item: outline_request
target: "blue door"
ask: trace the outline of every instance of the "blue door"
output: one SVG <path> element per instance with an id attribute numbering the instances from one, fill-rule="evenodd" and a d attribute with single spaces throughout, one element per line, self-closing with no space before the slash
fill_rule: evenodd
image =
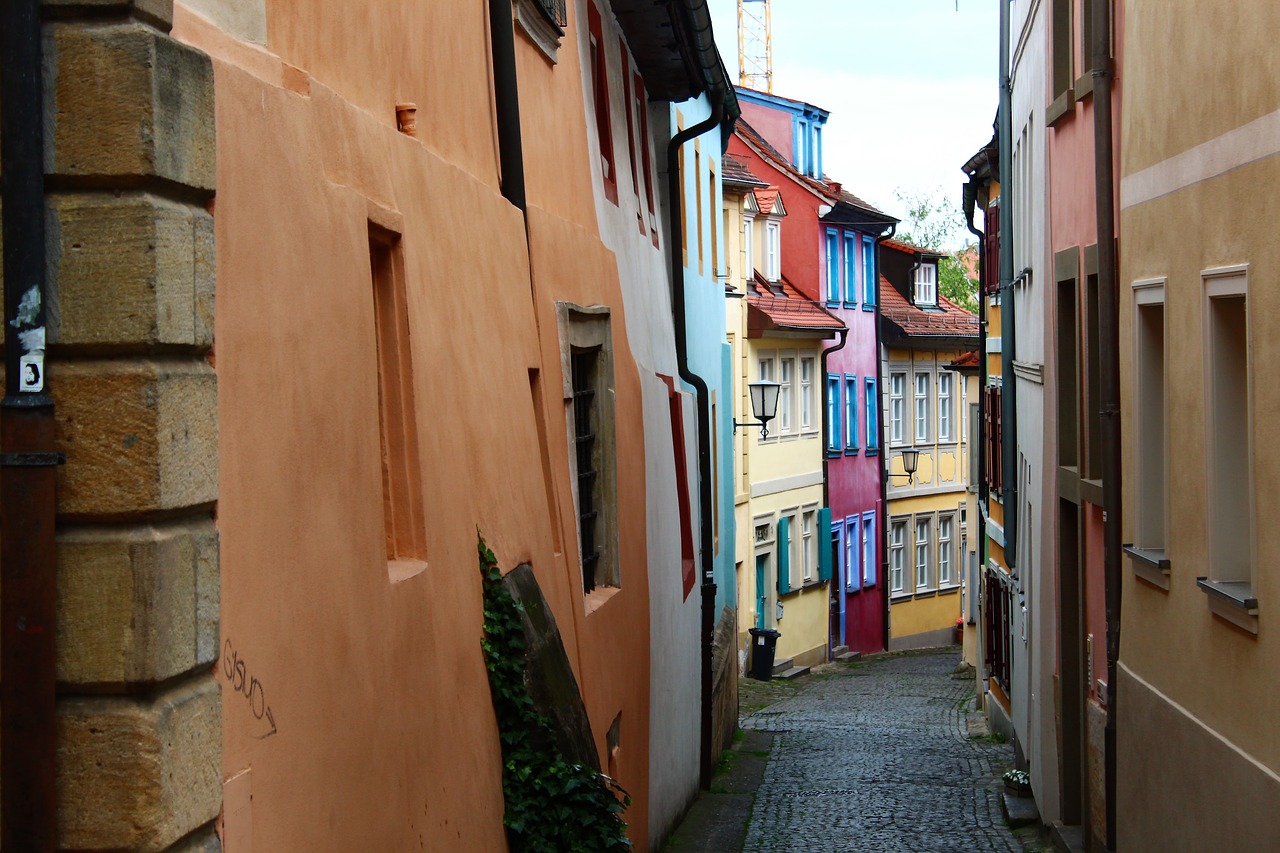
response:
<path id="1" fill-rule="evenodd" d="M 766 620 L 767 594 L 767 570 L 768 554 L 756 555 L 756 628 L 763 629 L 767 627 Z"/>

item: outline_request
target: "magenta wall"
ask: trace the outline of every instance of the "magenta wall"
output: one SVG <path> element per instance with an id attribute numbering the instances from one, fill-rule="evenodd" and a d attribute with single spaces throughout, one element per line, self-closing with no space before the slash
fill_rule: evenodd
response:
<path id="1" fill-rule="evenodd" d="M 885 615 L 883 564 L 885 520 L 881 503 L 881 458 L 878 453 L 867 453 L 865 438 L 861 438 L 857 453 L 828 457 L 829 504 L 833 521 L 875 510 L 876 562 L 876 584 L 855 592 L 839 591 L 845 598 L 845 620 L 846 644 L 853 651 L 869 652 L 883 650 Z M 831 354 L 828 359 L 828 373 L 855 374 L 858 381 L 858 430 L 861 437 L 866 433 L 866 377 L 876 378 L 877 369 L 876 330 L 877 312 L 861 308 L 864 290 L 862 266 L 857 264 L 858 307 L 828 308 L 843 320 L 850 331 L 845 348 Z M 857 245 L 861 245 L 862 235 L 858 234 Z M 843 234 L 839 243 L 843 254 Z M 824 271 L 822 287 L 826 288 Z"/>

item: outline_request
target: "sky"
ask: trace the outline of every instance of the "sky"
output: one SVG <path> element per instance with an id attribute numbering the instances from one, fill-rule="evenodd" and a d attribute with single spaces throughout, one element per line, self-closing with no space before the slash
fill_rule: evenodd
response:
<path id="1" fill-rule="evenodd" d="M 771 0 L 774 94 L 805 101 L 831 112 L 824 131 L 824 168 L 828 176 L 876 207 L 901 217 L 905 207 L 894 195 L 897 190 L 930 197 L 944 193 L 959 206 L 964 162 L 990 140 L 998 99 L 998 0 Z M 734 82 L 738 80 L 737 0 L 709 0 L 717 45 Z"/>

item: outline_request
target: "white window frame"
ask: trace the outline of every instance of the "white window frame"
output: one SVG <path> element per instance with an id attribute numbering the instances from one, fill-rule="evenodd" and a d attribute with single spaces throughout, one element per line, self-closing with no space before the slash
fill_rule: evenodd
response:
<path id="1" fill-rule="evenodd" d="M 914 532 L 915 574 L 914 578 L 916 591 L 922 591 L 932 589 L 930 582 L 932 534 L 932 519 L 929 515 L 915 518 Z"/>
<path id="2" fill-rule="evenodd" d="M 755 267 L 754 265 L 753 242 L 754 216 L 744 215 L 743 220 L 744 224 L 743 233 L 743 250 L 745 261 L 743 272 L 744 282 L 751 282 L 754 278 Z"/>
<path id="3" fill-rule="evenodd" d="M 757 363 L 757 381 L 774 381 L 775 373 L 775 356 L 772 352 L 767 355 L 759 355 Z"/>
<path id="4" fill-rule="evenodd" d="M 765 228 L 765 278 L 773 283 L 781 279 L 780 248 L 780 222 L 772 219 L 766 221 Z"/>
<path id="5" fill-rule="evenodd" d="M 929 426 L 930 414 L 929 410 L 930 378 L 931 374 L 927 372 L 918 372 L 913 375 L 913 386 L 914 440 L 918 444 L 929 442 Z"/>
<path id="6" fill-rule="evenodd" d="M 806 582 L 812 580 L 816 553 L 814 549 L 815 539 L 816 509 L 805 509 L 801 515 L 801 539 L 802 579 Z"/>
<path id="7" fill-rule="evenodd" d="M 938 587 L 944 587 L 954 586 L 957 582 L 953 576 L 954 560 L 954 543 L 955 515 L 939 515 L 938 524 L 937 549 L 938 559 Z"/>
<path id="8" fill-rule="evenodd" d="M 953 427 L 954 418 L 952 417 L 953 401 L 954 375 L 947 371 L 940 371 L 937 380 L 937 396 L 938 438 L 939 442 L 954 442 Z"/>
<path id="9" fill-rule="evenodd" d="M 795 407 L 796 373 L 796 358 L 794 353 L 779 354 L 779 394 L 777 414 L 780 434 L 791 434 L 795 423 L 794 412 Z"/>
<path id="10" fill-rule="evenodd" d="M 873 511 L 869 513 L 864 513 L 862 517 L 862 539 L 861 546 L 863 555 L 862 560 L 863 577 L 862 581 L 864 586 L 873 586 L 876 581 L 876 570 L 875 535 L 876 513 Z"/>
<path id="11" fill-rule="evenodd" d="M 891 593 L 903 593 L 905 589 L 905 552 L 907 519 L 896 519 L 891 522 L 890 533 L 889 554 L 891 589 Z"/>
<path id="12" fill-rule="evenodd" d="M 850 535 L 860 524 L 860 516 L 850 516 L 840 522 L 844 528 L 844 534 L 845 582 L 847 591 L 854 591 L 860 588 L 862 575 L 861 566 L 858 567 L 858 577 L 855 582 L 852 569 L 855 561 L 860 563 L 860 557 L 855 558 L 860 552 L 854 550 L 861 546 L 861 536 L 856 537 Z"/>
<path id="13" fill-rule="evenodd" d="M 816 358 L 812 355 L 801 355 L 800 360 L 800 396 L 799 400 L 800 418 L 800 428 L 804 431 L 811 431 L 813 427 L 813 376 Z"/>
<path id="14" fill-rule="evenodd" d="M 906 372 L 890 372 L 890 440 L 892 445 L 900 445 L 904 443 L 905 393 Z"/>
<path id="15" fill-rule="evenodd" d="M 936 261 L 931 262 L 922 262 L 916 267 L 914 280 L 915 302 L 917 306 L 937 306 L 937 279 L 938 265 Z"/>

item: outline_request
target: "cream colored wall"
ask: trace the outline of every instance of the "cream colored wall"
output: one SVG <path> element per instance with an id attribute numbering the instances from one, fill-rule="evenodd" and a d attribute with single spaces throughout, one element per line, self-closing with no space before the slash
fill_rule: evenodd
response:
<path id="1" fill-rule="evenodd" d="M 822 507 L 821 484 L 752 499 L 750 505 L 750 528 L 768 522 L 773 536 L 765 549 L 772 555 L 765 624 L 780 631 L 776 655 L 778 659 L 807 657 L 807 664 L 824 661 L 828 632 L 828 583 L 819 581 L 816 554 L 810 581 L 803 581 L 800 557 L 801 513 Z M 776 592 L 776 580 L 778 546 L 776 531 L 778 519 L 788 515 L 795 517 L 789 533 L 792 551 L 789 575 L 790 589 L 799 591 L 780 596 Z M 749 557 L 743 560 L 743 576 L 746 593 L 740 600 L 740 623 L 745 631 L 756 624 L 755 555 L 761 552 L 761 548 L 752 543 Z M 785 613 L 782 620 L 776 620 L 776 605 L 780 600 Z M 819 534 L 815 518 L 815 546 L 820 547 Z"/>
<path id="2" fill-rule="evenodd" d="M 1280 247 L 1274 229 L 1280 180 L 1280 137 L 1255 123 L 1263 115 L 1280 120 L 1280 91 L 1270 83 L 1280 72 L 1272 36 L 1280 27 L 1280 6 L 1250 1 L 1216 16 L 1213 34 L 1175 26 L 1199 8 L 1186 0 L 1139 2 L 1127 9 L 1122 164 L 1120 306 L 1122 410 L 1135 412 L 1133 281 L 1164 279 L 1166 383 L 1168 462 L 1167 554 L 1170 564 L 1167 592 L 1138 577 L 1127 558 L 1124 565 L 1119 798 L 1118 841 L 1130 848 L 1140 844 L 1187 849 L 1264 849 L 1280 837 L 1274 808 L 1280 769 L 1280 734 L 1273 716 L 1280 699 L 1280 642 L 1274 629 L 1280 593 L 1280 528 L 1267 522 L 1280 511 L 1280 448 L 1267 439 L 1280 417 L 1280 394 L 1271 380 L 1280 366 L 1280 280 Z M 1256 635 L 1211 614 L 1207 595 L 1195 585 L 1211 557 L 1207 489 L 1205 270 L 1246 264 L 1252 434 L 1250 461 L 1253 504 L 1253 592 L 1259 602 Z M 1125 540 L 1131 542 L 1138 441 L 1134 416 L 1123 418 Z M 1157 802 L 1146 789 L 1150 779 L 1174 758 L 1183 772 L 1172 772 Z M 1149 200 L 1152 187 L 1165 193 Z"/>

